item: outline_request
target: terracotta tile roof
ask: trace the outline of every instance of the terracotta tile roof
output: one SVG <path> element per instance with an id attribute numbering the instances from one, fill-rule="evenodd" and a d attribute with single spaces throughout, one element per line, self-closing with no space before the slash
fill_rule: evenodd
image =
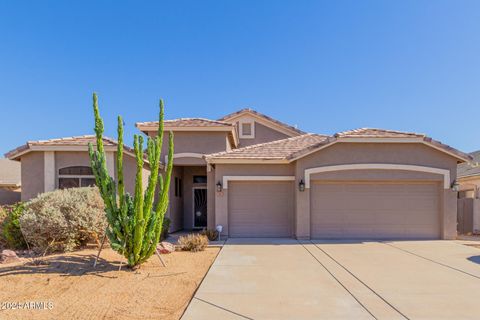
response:
<path id="1" fill-rule="evenodd" d="M 29 141 L 24 145 L 12 150 L 5 154 L 5 158 L 13 159 L 23 152 L 28 150 L 33 147 L 54 146 L 52 147 L 73 146 L 88 146 L 89 142 L 96 146 L 96 139 L 95 135 L 85 135 L 81 136 L 77 136 L 61 138 L 57 138 L 45 140 Z M 108 147 L 116 147 L 118 144 L 116 140 L 108 137 L 103 137 L 104 145 Z M 126 152 L 134 154 L 134 150 L 128 146 L 124 146 L 124 149 Z"/>
<path id="2" fill-rule="evenodd" d="M 326 136 L 315 134 L 306 134 L 276 141 L 253 145 L 237 149 L 234 149 L 228 152 L 222 152 L 208 155 L 205 159 L 248 159 L 271 160 L 286 160 L 295 155 L 300 151 L 308 149 L 319 145 L 328 141 L 328 137 Z"/>
<path id="3" fill-rule="evenodd" d="M 0 187 L 19 187 L 21 184 L 21 166 L 20 162 L 7 159 L 0 159 Z"/>
<path id="4" fill-rule="evenodd" d="M 458 178 L 474 176 L 480 176 L 480 150 L 475 152 L 470 153 L 471 158 L 472 156 L 472 161 L 470 162 L 459 164 L 457 168 L 457 176 Z"/>
<path id="5" fill-rule="evenodd" d="M 357 138 L 362 137 L 368 138 L 366 137 L 397 138 L 406 138 L 417 137 L 421 138 L 426 136 L 424 134 L 398 131 L 381 129 L 375 128 L 360 128 L 356 129 L 337 133 L 333 136 L 344 138 L 349 137 L 353 137 Z"/>
<path id="6" fill-rule="evenodd" d="M 227 121 L 232 118 L 242 114 L 245 113 L 250 113 L 262 118 L 266 120 L 274 123 L 284 128 L 294 132 L 298 134 L 305 134 L 305 132 L 295 127 L 282 122 L 268 116 L 250 108 L 245 108 L 238 111 L 229 114 L 219 119 L 219 121 Z"/>
<path id="7" fill-rule="evenodd" d="M 340 142 L 345 138 L 404 138 L 409 139 L 414 138 L 411 143 L 418 142 L 423 142 L 433 147 L 448 153 L 464 161 L 471 161 L 471 156 L 442 143 L 432 139 L 422 134 L 379 129 L 363 128 L 354 130 L 337 133 L 332 137 L 323 135 L 311 134 L 306 134 L 290 138 L 267 143 L 259 144 L 232 150 L 232 151 L 213 154 L 206 156 L 207 160 L 214 159 L 246 159 L 269 160 L 285 160 L 292 161 L 304 156 L 317 149 L 336 142 Z"/>
<path id="8" fill-rule="evenodd" d="M 227 122 L 207 119 L 201 118 L 179 118 L 181 119 L 164 120 L 164 126 L 168 128 L 169 127 L 233 127 L 233 124 Z M 158 121 L 151 121 L 147 122 L 140 122 L 136 123 L 137 128 L 140 126 L 145 127 L 151 127 L 154 129 L 158 128 Z"/>

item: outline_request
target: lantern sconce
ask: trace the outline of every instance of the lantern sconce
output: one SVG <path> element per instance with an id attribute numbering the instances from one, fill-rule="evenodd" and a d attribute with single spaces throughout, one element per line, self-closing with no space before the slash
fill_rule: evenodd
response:
<path id="1" fill-rule="evenodd" d="M 300 192 L 304 192 L 305 190 L 305 184 L 303 180 L 304 179 L 300 180 L 299 185 L 299 190 Z"/>
<path id="2" fill-rule="evenodd" d="M 451 190 L 455 192 L 458 192 L 459 190 L 460 185 L 458 183 L 455 179 L 451 184 Z"/>
<path id="3" fill-rule="evenodd" d="M 219 180 L 216 185 L 216 191 L 218 192 L 222 192 L 223 188 L 222 184 Z"/>

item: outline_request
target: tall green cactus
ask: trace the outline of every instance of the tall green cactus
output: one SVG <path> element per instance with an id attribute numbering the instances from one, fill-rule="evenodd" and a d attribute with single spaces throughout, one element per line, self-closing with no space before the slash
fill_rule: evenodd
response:
<path id="1" fill-rule="evenodd" d="M 138 135 L 134 135 L 134 148 L 136 160 L 136 171 L 135 192 L 133 196 L 125 192 L 123 169 L 123 123 L 122 118 L 118 116 L 118 147 L 116 161 L 117 184 L 109 174 L 107 169 L 105 152 L 103 142 L 104 125 L 99 113 L 97 94 L 93 93 L 93 106 L 95 121 L 96 149 L 89 143 L 89 151 L 91 166 L 95 176 L 97 185 L 105 204 L 105 209 L 108 225 L 106 232 L 112 248 L 124 256 L 128 261 L 128 266 L 134 267 L 144 262 L 153 255 L 161 234 L 164 215 L 167 209 L 169 200 L 168 196 L 173 162 L 173 132 L 169 133 L 169 144 L 168 161 L 164 176 L 159 175 L 164 126 L 164 102 L 160 100 L 159 126 L 157 137 L 147 139 L 147 156 L 150 167 L 150 174 L 146 190 L 143 190 L 142 179 L 144 164 L 143 137 Z M 155 209 L 154 200 L 158 183 L 158 197 Z"/>

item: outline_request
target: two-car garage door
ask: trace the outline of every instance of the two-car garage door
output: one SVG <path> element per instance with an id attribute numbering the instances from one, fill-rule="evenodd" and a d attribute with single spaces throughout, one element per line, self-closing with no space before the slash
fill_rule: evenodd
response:
<path id="1" fill-rule="evenodd" d="M 314 239 L 438 239 L 440 235 L 440 188 L 437 183 L 424 181 L 417 182 L 343 181 L 312 181 L 311 188 L 303 192 L 310 192 L 310 236 Z M 231 181 L 229 185 L 228 193 L 229 235 L 233 237 L 291 237 L 294 233 L 294 214 L 295 184 L 291 181 Z"/>
<path id="2" fill-rule="evenodd" d="M 385 183 L 377 182 L 373 183 L 341 181 L 328 183 L 317 182 L 312 184 L 311 195 L 311 238 L 318 238 L 350 239 L 359 238 L 369 239 L 396 238 L 401 239 L 416 238 L 435 239 L 439 238 L 440 228 L 439 205 L 439 186 L 434 183 L 403 183 L 399 182 Z"/>

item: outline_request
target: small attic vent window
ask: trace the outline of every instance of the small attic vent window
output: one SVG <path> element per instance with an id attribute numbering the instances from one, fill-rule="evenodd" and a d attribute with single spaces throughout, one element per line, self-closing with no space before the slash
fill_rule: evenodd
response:
<path id="1" fill-rule="evenodd" d="M 240 138 L 247 139 L 251 139 L 255 138 L 254 127 L 254 122 L 252 119 L 251 121 L 247 120 L 244 120 L 239 122 L 239 128 L 240 130 L 239 134 Z"/>

